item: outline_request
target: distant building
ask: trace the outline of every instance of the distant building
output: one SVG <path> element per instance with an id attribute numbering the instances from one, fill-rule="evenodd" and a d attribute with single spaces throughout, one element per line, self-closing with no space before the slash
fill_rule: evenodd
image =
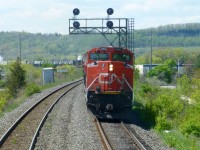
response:
<path id="1" fill-rule="evenodd" d="M 0 62 L 3 61 L 3 58 L 0 54 Z"/>
<path id="2" fill-rule="evenodd" d="M 2 56 L 0 54 L 0 65 L 6 65 L 7 63 L 7 61 L 4 61 Z"/>
<path id="3" fill-rule="evenodd" d="M 135 65 L 135 68 L 139 70 L 140 75 L 146 75 L 151 69 L 152 68 L 152 69 L 159 65 L 163 65 L 161 64 L 152 64 L 152 66 L 151 68 L 151 64 L 144 64 L 140 65 Z M 179 65 L 180 66 L 176 65 L 177 72 L 179 69 L 179 74 L 181 75 L 185 73 L 185 69 L 188 67 L 190 67 L 194 65 L 192 64 L 181 64 Z"/>

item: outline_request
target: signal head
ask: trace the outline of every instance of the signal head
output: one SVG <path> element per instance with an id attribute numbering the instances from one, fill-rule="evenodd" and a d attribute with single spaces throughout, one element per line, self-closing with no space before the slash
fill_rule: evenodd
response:
<path id="1" fill-rule="evenodd" d="M 112 21 L 108 21 L 106 24 L 109 29 L 112 29 L 113 27 L 113 22 Z"/>
<path id="2" fill-rule="evenodd" d="M 73 27 L 77 29 L 80 27 L 80 23 L 77 21 L 76 20 L 73 24 Z"/>
<path id="3" fill-rule="evenodd" d="M 75 8 L 73 11 L 74 16 L 75 15 L 79 15 L 80 11 L 78 8 Z"/>
<path id="4" fill-rule="evenodd" d="M 111 15 L 115 12 L 114 11 L 112 8 L 108 8 L 107 10 L 107 14 L 110 15 Z"/>

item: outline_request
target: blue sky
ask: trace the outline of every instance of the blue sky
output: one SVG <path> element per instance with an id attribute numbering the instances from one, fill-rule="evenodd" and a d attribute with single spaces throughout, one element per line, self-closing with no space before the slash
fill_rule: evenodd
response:
<path id="1" fill-rule="evenodd" d="M 0 0 L 0 31 L 24 31 L 34 33 L 55 33 L 68 34 L 68 20 L 74 16 L 72 12 L 74 8 L 80 8 L 80 13 L 79 18 L 103 18 L 107 16 L 106 13 L 107 8 L 113 8 L 114 10 L 113 18 L 135 18 L 135 29 L 140 29 L 152 27 L 157 27 L 162 25 L 187 23 L 200 22 L 200 1 L 196 0 Z"/>

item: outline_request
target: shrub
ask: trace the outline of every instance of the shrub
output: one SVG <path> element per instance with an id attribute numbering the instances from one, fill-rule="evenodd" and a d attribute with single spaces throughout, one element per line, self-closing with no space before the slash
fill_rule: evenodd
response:
<path id="1" fill-rule="evenodd" d="M 162 114 L 167 116 L 167 118 L 174 118 L 178 116 L 182 112 L 183 108 L 183 104 L 179 97 L 177 96 L 175 91 L 170 90 L 166 90 L 166 88 L 164 91 L 159 94 L 161 95 L 157 97 L 154 103 L 155 108 L 154 106 L 155 111 L 159 112 L 159 114 Z"/>
<path id="2" fill-rule="evenodd" d="M 25 84 L 25 76 L 26 72 L 25 71 L 22 67 L 20 62 L 18 58 L 17 61 L 11 65 L 10 71 L 10 75 L 8 77 L 8 83 L 7 81 L 9 92 L 10 90 L 10 94 L 13 96 L 17 96 L 16 95 L 19 89 L 23 87 Z"/>
<path id="3" fill-rule="evenodd" d="M 171 83 L 173 79 L 174 74 L 175 76 L 175 71 L 174 67 L 176 66 L 176 62 L 174 60 L 170 59 L 168 60 L 166 60 L 163 65 L 156 66 L 154 69 L 150 70 L 150 71 L 147 75 L 148 77 L 152 77 L 155 76 L 160 80 L 165 81 L 167 83 Z"/>
<path id="4" fill-rule="evenodd" d="M 28 85 L 25 89 L 26 96 L 30 96 L 41 91 L 41 88 L 37 85 L 38 84 L 32 83 Z"/>
<path id="5" fill-rule="evenodd" d="M 146 106 L 145 104 L 145 108 L 149 113 L 150 118 L 151 116 L 151 121 L 154 121 L 156 124 L 155 128 L 159 130 L 159 131 L 169 129 L 173 128 L 172 127 L 172 125 L 173 119 L 177 119 L 180 115 L 183 109 L 183 104 L 182 102 L 177 95 L 175 91 L 165 89 L 161 91 L 157 91 L 157 95 L 147 101 Z"/>
<path id="6" fill-rule="evenodd" d="M 41 84 L 42 74 L 42 68 L 40 67 L 34 67 L 33 65 L 27 64 L 23 64 L 23 67 L 26 71 L 26 80 L 27 84 L 29 84 L 33 82 L 38 83 L 36 84 Z"/>
<path id="7" fill-rule="evenodd" d="M 160 115 L 156 117 L 156 127 L 155 128 L 159 131 L 166 130 L 170 130 L 172 127 L 172 122 L 171 121 L 167 119 L 167 117 L 163 115 Z"/>
<path id="8" fill-rule="evenodd" d="M 10 97 L 11 96 L 7 93 L 9 92 L 1 91 L 0 92 L 0 112 L 4 110 L 3 109 L 7 102 Z"/>
<path id="9" fill-rule="evenodd" d="M 0 97 L 0 112 L 3 111 L 3 108 L 7 101 L 6 100 L 4 97 Z"/>
<path id="10" fill-rule="evenodd" d="M 182 77 L 177 80 L 177 84 L 179 88 L 181 93 L 185 95 L 188 95 L 191 91 L 191 82 L 189 78 L 185 75 L 182 76 Z"/>
<path id="11" fill-rule="evenodd" d="M 198 137 L 200 137 L 200 106 L 199 104 L 197 105 L 192 106 L 188 108 L 187 108 L 184 118 L 183 118 L 181 123 L 180 126 L 181 132 L 187 135 L 191 135 L 190 134 L 194 135 Z"/>

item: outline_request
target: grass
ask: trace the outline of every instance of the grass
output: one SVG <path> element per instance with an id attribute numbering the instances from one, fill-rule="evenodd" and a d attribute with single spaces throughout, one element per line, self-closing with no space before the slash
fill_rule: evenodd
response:
<path id="1" fill-rule="evenodd" d="M 164 132 L 160 132 L 160 134 L 163 140 L 169 147 L 173 147 L 177 149 L 178 150 L 199 150 L 200 148 L 200 139 L 196 137 L 192 136 L 186 136 L 181 133 L 177 130 L 173 130 L 168 133 Z"/>
<path id="2" fill-rule="evenodd" d="M 185 115 L 188 114 L 194 119 L 198 116 L 199 109 L 193 109 L 193 107 L 191 107 L 192 110 L 188 112 L 186 108 L 190 109 L 188 108 L 186 104 L 179 100 L 180 91 L 174 91 L 164 89 L 164 91 L 161 89 L 155 93 L 158 93 L 155 95 L 154 87 L 150 86 L 150 90 L 145 86 L 147 88 L 143 88 L 144 83 L 138 82 L 136 82 L 134 91 L 135 93 L 135 98 L 134 103 L 133 110 L 141 120 L 144 125 L 147 129 L 152 129 L 156 131 L 160 136 L 164 143 L 170 147 L 172 147 L 177 150 L 199 150 L 200 148 L 200 138 L 199 136 L 195 136 L 186 132 L 187 134 L 182 133 L 181 126 L 184 122 L 184 120 L 189 121 L 186 119 L 184 119 Z M 168 128 L 169 132 L 165 132 L 165 129 L 162 128 L 159 132 L 157 126 L 162 125 L 162 124 L 165 120 L 170 122 L 172 128 Z M 162 113 L 167 114 L 163 121 L 159 121 L 156 117 L 162 117 Z M 198 124 L 197 120 L 193 126 L 192 125 L 193 122 L 189 122 L 191 125 L 191 130 L 197 131 L 192 128 L 192 127 L 197 124 Z M 175 113 L 173 117 L 171 111 L 171 109 Z M 180 104 L 184 104 L 183 105 L 182 109 L 181 106 L 178 102 L 182 102 Z M 150 103 L 147 102 L 151 102 L 152 105 L 146 105 Z M 150 112 L 158 112 L 154 114 Z M 144 107 L 146 106 L 153 106 L 151 107 Z M 173 101 L 168 101 L 171 99 Z M 155 111 L 150 111 L 152 110 L 157 110 Z"/>
<path id="3" fill-rule="evenodd" d="M 151 116 L 149 116 L 147 111 L 144 109 L 143 104 L 142 104 L 136 100 L 134 103 L 133 110 L 141 120 L 144 125 L 145 128 L 148 129 L 152 129 L 156 131 L 160 136 L 164 143 L 170 147 L 172 147 L 176 149 L 177 150 L 200 150 L 200 138 L 198 138 L 194 136 L 190 135 L 190 136 L 185 135 L 181 133 L 180 132 L 178 129 L 174 129 L 169 132 L 167 132 L 163 131 L 159 132 L 153 128 L 155 128 L 155 122 L 153 122 Z"/>
<path id="4" fill-rule="evenodd" d="M 39 85 L 39 87 L 41 90 L 42 91 L 49 88 L 54 87 L 67 82 L 72 81 L 76 79 L 78 79 L 82 77 L 82 68 L 74 68 L 73 72 L 69 72 L 66 77 L 65 75 L 64 77 L 61 73 L 61 76 L 59 73 L 58 76 L 55 72 L 55 82 L 53 83 L 51 83 L 43 85 L 44 84 Z M 3 117 L 5 112 L 10 112 L 14 110 L 15 109 L 20 106 L 20 105 L 28 96 L 26 94 L 25 90 L 23 89 L 18 92 L 20 93 L 17 93 L 17 98 L 13 99 L 9 99 L 5 106 L 4 105 L 2 112 L 0 109 L 0 117 Z M 33 92 L 30 94 L 34 94 Z M 2 94 L 0 95 L 1 97 L 2 95 Z"/>

